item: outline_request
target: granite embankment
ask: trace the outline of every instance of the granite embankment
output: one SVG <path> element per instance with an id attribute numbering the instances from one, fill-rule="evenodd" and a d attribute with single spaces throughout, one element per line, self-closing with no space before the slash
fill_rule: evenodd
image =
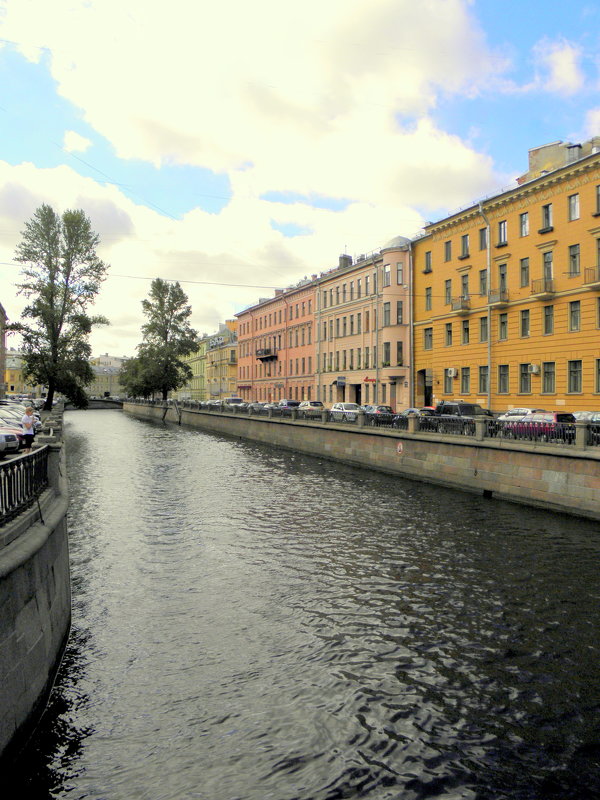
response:
<path id="1" fill-rule="evenodd" d="M 43 433 L 37 437 L 37 447 L 31 455 L 23 455 L 0 464 L 3 497 L 8 499 L 29 480 L 31 470 L 40 468 L 40 462 L 47 464 L 47 482 L 43 491 L 30 499 L 29 505 L 7 519 L 0 527 L 0 761 L 6 765 L 27 739 L 44 711 L 69 635 L 71 616 L 71 601 L 67 522 L 68 491 L 61 432 L 63 410 L 58 408 L 45 419 Z"/>
<path id="2" fill-rule="evenodd" d="M 222 413 L 190 408 L 125 402 L 124 411 L 142 418 L 178 422 L 211 432 L 255 440 L 281 448 L 287 448 L 320 457 L 457 489 L 594 519 L 600 519 L 600 447 L 586 447 L 579 438 L 575 444 L 542 444 L 504 439 L 480 439 L 458 435 L 378 429 L 310 421 L 253 416 L 243 413 Z"/>

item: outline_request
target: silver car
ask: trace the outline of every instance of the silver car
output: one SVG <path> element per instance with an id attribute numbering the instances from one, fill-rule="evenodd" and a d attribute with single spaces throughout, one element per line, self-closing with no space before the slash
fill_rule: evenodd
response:
<path id="1" fill-rule="evenodd" d="M 352 422 L 356 421 L 358 414 L 362 409 L 362 407 L 356 403 L 341 402 L 333 404 L 330 410 L 330 419 L 334 421 L 346 422 Z"/>

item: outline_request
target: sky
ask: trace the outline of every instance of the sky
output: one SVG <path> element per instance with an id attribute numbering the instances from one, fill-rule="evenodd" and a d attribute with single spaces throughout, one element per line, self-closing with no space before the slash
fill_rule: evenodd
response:
<path id="1" fill-rule="evenodd" d="M 584 1 L 580 4 L 527 0 L 287 0 L 170 0 L 0 0 L 0 301 L 12 322 L 18 320 L 26 300 L 16 290 L 21 267 L 13 258 L 25 224 L 43 202 L 57 210 L 84 209 L 100 239 L 99 255 L 110 267 L 93 310 L 112 323 L 95 330 L 91 338 L 94 355 L 133 356 L 141 340 L 142 306 L 154 277 L 179 281 L 192 306 L 191 325 L 200 333 L 215 333 L 220 323 L 275 291 L 336 266 L 342 252 L 353 256 L 378 250 L 397 235 L 413 237 L 429 222 L 511 186 L 527 168 L 527 150 L 557 140 L 580 142 L 600 133 L 600 3 Z"/>

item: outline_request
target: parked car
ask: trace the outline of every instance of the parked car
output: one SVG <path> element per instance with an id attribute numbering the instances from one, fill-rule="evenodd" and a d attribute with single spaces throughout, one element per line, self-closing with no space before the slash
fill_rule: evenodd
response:
<path id="1" fill-rule="evenodd" d="M 523 438 L 538 441 L 559 441 L 571 443 L 575 440 L 575 424 L 576 420 L 573 414 L 568 412 L 541 412 L 531 414 L 513 422 L 505 423 L 503 431 L 505 435 L 510 435 L 515 438 Z"/>
<path id="2" fill-rule="evenodd" d="M 242 398 L 236 397 L 230 397 L 224 398 L 221 402 L 223 408 L 227 409 L 236 406 L 239 408 L 246 408 L 247 404 Z"/>
<path id="3" fill-rule="evenodd" d="M 363 408 L 365 416 L 365 423 L 370 426 L 391 425 L 394 417 L 394 412 L 390 406 L 382 405 L 365 405 Z"/>
<path id="4" fill-rule="evenodd" d="M 0 427 L 0 458 L 4 455 L 17 453 L 20 448 L 23 440 L 23 435 L 18 431 L 10 428 Z"/>
<path id="5" fill-rule="evenodd" d="M 300 405 L 300 401 L 288 399 L 281 399 L 276 404 L 279 408 L 283 409 L 287 409 L 298 408 Z"/>
<path id="6" fill-rule="evenodd" d="M 473 434 L 475 430 L 475 418 L 494 420 L 492 412 L 478 404 L 461 401 L 441 401 L 436 407 L 430 418 L 435 429 L 442 433 L 458 433 Z"/>
<path id="7" fill-rule="evenodd" d="M 259 401 L 253 401 L 248 403 L 247 410 L 252 413 L 256 413 L 265 407 L 266 403 Z"/>
<path id="8" fill-rule="evenodd" d="M 321 418 L 324 407 L 323 403 L 321 401 L 313 400 L 307 400 L 300 402 L 298 408 L 298 417 L 307 419 L 312 418 Z"/>
<path id="9" fill-rule="evenodd" d="M 361 406 L 355 403 L 348 403 L 340 402 L 332 405 L 330 412 L 330 420 L 337 421 L 343 422 L 344 421 L 352 422 L 356 421 L 358 414 L 361 410 Z"/>
<path id="10" fill-rule="evenodd" d="M 545 412 L 545 409 L 517 408 L 512 408 L 497 417 L 498 422 L 507 421 L 513 421 L 518 418 L 522 418 L 535 413 L 541 413 Z"/>

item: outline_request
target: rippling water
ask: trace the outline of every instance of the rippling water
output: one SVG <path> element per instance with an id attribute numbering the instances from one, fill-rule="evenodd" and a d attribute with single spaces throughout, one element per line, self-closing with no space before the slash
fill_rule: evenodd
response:
<path id="1" fill-rule="evenodd" d="M 593 523 L 410 482 L 233 439 L 222 438 L 179 427 L 139 421 L 113 410 L 68 413 L 65 419 L 72 501 L 69 520 L 73 587 L 73 626 L 70 644 L 47 715 L 18 768 L 16 797 L 110 800 L 336 800 L 343 798 L 476 800 L 600 798 L 599 529 Z"/>

